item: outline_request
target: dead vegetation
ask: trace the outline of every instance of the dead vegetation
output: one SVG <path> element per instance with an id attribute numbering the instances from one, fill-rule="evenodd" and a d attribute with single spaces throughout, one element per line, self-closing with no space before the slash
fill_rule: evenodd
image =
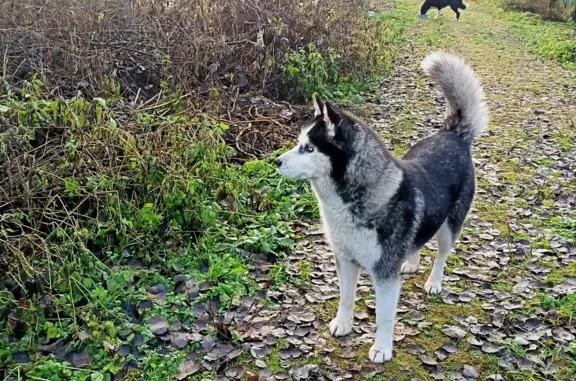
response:
<path id="1" fill-rule="evenodd" d="M 185 89 L 206 97 L 214 86 L 230 89 L 231 93 L 262 90 L 271 96 L 291 97 L 295 90 L 286 88 L 283 67 L 285 56 L 312 43 L 321 54 L 327 54 L 329 49 L 336 49 L 346 58 L 338 62 L 341 70 L 347 72 L 365 72 L 371 69 L 370 64 L 380 46 L 370 46 L 370 38 L 379 32 L 365 18 L 371 1 L 319 0 L 300 2 L 285 0 L 266 1 L 250 0 L 177 0 L 169 1 L 147 0 L 134 1 L 126 0 L 12 0 L 0 4 L 1 49 L 3 56 L 2 76 L 10 84 L 17 85 L 37 74 L 53 95 L 74 96 L 79 90 L 84 95 L 99 95 L 111 91 L 109 79 L 118 80 L 123 91 L 149 99 L 164 87 Z"/>
<path id="2" fill-rule="evenodd" d="M 569 0 L 568 1 L 562 0 L 504 0 L 503 4 L 506 9 L 534 13 L 540 15 L 545 19 L 554 21 L 567 20 L 570 16 L 572 7 L 569 5 L 575 5 Z"/>
<path id="3" fill-rule="evenodd" d="M 389 60 L 388 27 L 367 17 L 372 1 L 320 0 L 297 2 L 286 0 L 172 0 L 13 0 L 0 3 L 1 100 L 0 119 L 0 228 L 1 269 L 23 289 L 27 280 L 39 277 L 33 261 L 38 258 L 58 260 L 63 252 L 94 251 L 126 243 L 120 215 L 109 202 L 130 201 L 133 216 L 146 202 L 172 192 L 169 188 L 151 190 L 153 172 L 164 178 L 163 186 L 183 179 L 182 167 L 190 169 L 185 150 L 198 144 L 212 146 L 216 153 L 203 159 L 216 163 L 224 159 L 240 162 L 269 155 L 294 134 L 291 126 L 302 117 L 299 109 L 280 100 L 302 99 L 302 83 L 320 84 L 341 81 L 350 86 L 350 78 L 362 78 L 375 73 Z M 207 130 L 216 130 L 237 153 L 228 156 L 216 140 L 206 138 Z M 103 240 L 91 234 L 110 221 L 110 235 Z M 296 51 L 298 61 L 287 75 L 286 62 Z M 190 229 L 197 229 L 198 216 L 188 220 Z"/>

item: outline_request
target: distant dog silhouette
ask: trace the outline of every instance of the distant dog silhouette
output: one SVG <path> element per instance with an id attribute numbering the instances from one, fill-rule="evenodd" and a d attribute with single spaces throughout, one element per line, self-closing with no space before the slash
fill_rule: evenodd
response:
<path id="1" fill-rule="evenodd" d="M 436 18 L 440 16 L 442 8 L 449 7 L 454 11 L 456 15 L 456 19 L 459 20 L 460 16 L 459 8 L 463 10 L 468 7 L 460 0 L 426 0 L 423 4 L 421 8 L 421 12 L 420 17 L 425 18 L 427 17 L 426 12 L 431 8 L 436 8 L 438 12 Z"/>

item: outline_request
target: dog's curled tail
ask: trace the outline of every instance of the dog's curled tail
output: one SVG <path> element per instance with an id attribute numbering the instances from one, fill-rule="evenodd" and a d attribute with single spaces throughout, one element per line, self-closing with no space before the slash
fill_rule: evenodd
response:
<path id="1" fill-rule="evenodd" d="M 421 64 L 423 70 L 441 89 L 446 100 L 447 106 L 444 123 L 442 129 L 454 132 L 470 145 L 473 143 L 475 137 L 481 134 L 488 127 L 488 109 L 484 99 L 484 92 L 479 80 L 470 66 L 466 64 L 462 58 L 454 54 L 445 52 L 434 52 L 425 57 Z"/>

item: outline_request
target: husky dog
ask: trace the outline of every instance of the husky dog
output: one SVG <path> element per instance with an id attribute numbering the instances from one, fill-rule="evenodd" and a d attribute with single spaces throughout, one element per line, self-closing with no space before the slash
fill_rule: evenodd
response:
<path id="1" fill-rule="evenodd" d="M 334 252 L 339 280 L 340 300 L 337 314 L 328 327 L 333 336 L 343 336 L 351 331 L 353 323 L 353 309 L 358 276 L 361 268 L 368 272 L 375 288 L 377 329 L 375 341 L 369 352 L 369 359 L 377 364 L 392 359 L 394 322 L 401 286 L 400 273 L 414 273 L 419 265 L 419 251 L 435 234 L 438 242 L 438 253 L 430 276 L 425 284 L 425 290 L 431 294 L 440 294 L 443 272 L 448 254 L 460 231 L 473 201 L 475 190 L 475 174 L 470 150 L 474 140 L 488 125 L 488 112 L 480 82 L 470 67 L 459 57 L 450 53 L 438 52 L 429 55 L 422 61 L 422 68 L 440 87 L 447 102 L 445 120 L 439 132 L 415 144 L 402 159 L 396 159 L 385 148 L 375 131 L 353 116 L 318 98 L 314 97 L 315 118 L 300 134 L 297 146 L 279 157 L 276 162 L 280 172 L 289 178 L 310 180 L 320 206 L 325 232 Z"/>
<path id="2" fill-rule="evenodd" d="M 450 7 L 456 15 L 456 19 L 459 20 L 460 16 L 459 9 L 467 9 L 467 5 L 466 5 L 460 0 L 425 0 L 421 8 L 421 12 L 420 17 L 425 19 L 427 11 L 431 8 L 436 8 L 437 12 L 436 19 L 440 16 L 442 9 L 446 7 Z"/>

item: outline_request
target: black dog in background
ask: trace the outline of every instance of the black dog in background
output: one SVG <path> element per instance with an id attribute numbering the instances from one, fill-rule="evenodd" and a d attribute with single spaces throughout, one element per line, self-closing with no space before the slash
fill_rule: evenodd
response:
<path id="1" fill-rule="evenodd" d="M 440 15 L 442 9 L 446 7 L 450 7 L 456 14 L 456 19 L 459 20 L 460 16 L 459 8 L 463 10 L 468 7 L 460 0 L 425 0 L 425 1 L 421 8 L 421 12 L 420 17 L 423 18 L 427 17 L 426 15 L 427 11 L 431 8 L 436 8 L 438 11 L 436 18 Z"/>

